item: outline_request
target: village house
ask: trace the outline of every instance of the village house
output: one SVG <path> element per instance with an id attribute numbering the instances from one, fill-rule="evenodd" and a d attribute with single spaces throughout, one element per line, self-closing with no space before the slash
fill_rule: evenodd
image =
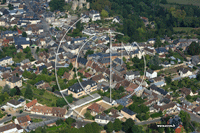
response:
<path id="1" fill-rule="evenodd" d="M 181 68 L 179 71 L 179 75 L 182 77 L 187 77 L 191 75 L 192 75 L 192 71 L 190 71 L 190 70 L 185 68 Z"/>
<path id="2" fill-rule="evenodd" d="M 193 93 L 191 89 L 192 88 L 188 88 L 184 87 L 180 89 L 183 97 L 185 97 L 189 95 L 192 96 L 198 95 L 198 92 Z"/>
<path id="3" fill-rule="evenodd" d="M 121 110 L 121 114 L 127 119 L 131 118 L 131 119 L 135 120 L 135 118 L 137 114 L 129 109 L 125 107 Z"/>
<path id="4" fill-rule="evenodd" d="M 10 88 L 14 88 L 15 86 L 20 87 L 22 86 L 22 79 L 18 77 L 14 76 L 11 77 L 6 80 L 6 84 L 10 86 Z"/>
<path id="5" fill-rule="evenodd" d="M 78 98 L 85 95 L 89 92 L 92 92 L 97 90 L 97 83 L 95 81 L 89 80 L 87 81 L 85 81 L 81 82 L 82 87 L 81 85 L 80 87 L 80 84 L 78 83 L 75 84 L 69 87 L 68 91 L 68 95 L 73 94 L 71 95 L 75 98 Z M 82 88 L 83 85 L 84 88 Z"/>
<path id="6" fill-rule="evenodd" d="M 24 110 L 29 111 L 31 110 L 33 106 L 38 104 L 37 99 L 35 99 L 25 105 L 24 108 Z"/>
<path id="7" fill-rule="evenodd" d="M 94 116 L 98 114 L 103 112 L 105 109 L 105 108 L 100 105 L 96 103 L 94 103 L 86 109 L 90 110 L 92 116 L 93 115 Z"/>
<path id="8" fill-rule="evenodd" d="M 150 69 L 146 71 L 146 77 L 150 79 L 153 78 L 157 77 L 157 72 Z"/>
<path id="9" fill-rule="evenodd" d="M 19 125 L 23 127 L 26 127 L 31 124 L 31 119 L 29 115 L 25 115 L 27 116 L 17 117 L 18 118 L 14 119 L 14 123 Z"/>
<path id="10" fill-rule="evenodd" d="M 0 66 L 4 66 L 11 65 L 15 62 L 11 59 L 13 58 L 8 56 L 7 57 L 0 59 Z"/>
<path id="11" fill-rule="evenodd" d="M 42 106 L 38 106 L 34 105 L 31 110 L 30 113 L 33 114 L 44 115 L 51 116 L 62 117 L 66 117 L 67 110 L 65 109 L 64 109 L 57 107 L 52 107 Z"/>
<path id="12" fill-rule="evenodd" d="M 93 21 L 101 20 L 100 13 L 97 11 L 93 10 L 89 12 L 89 16 L 92 20 Z"/>

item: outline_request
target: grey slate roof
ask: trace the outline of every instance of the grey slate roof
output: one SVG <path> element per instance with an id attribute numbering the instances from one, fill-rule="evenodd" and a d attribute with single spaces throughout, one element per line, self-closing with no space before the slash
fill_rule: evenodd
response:
<path id="1" fill-rule="evenodd" d="M 121 110 L 123 111 L 132 116 L 132 115 L 136 114 L 136 113 L 125 107 Z"/>
<path id="2" fill-rule="evenodd" d="M 98 84 L 94 81 L 92 80 L 88 80 L 86 81 L 81 82 L 81 85 L 79 83 L 75 83 L 75 84 L 69 87 L 69 90 L 74 92 L 77 93 L 83 91 L 84 91 L 82 87 L 80 86 L 82 85 L 84 88 L 88 85 L 94 86 Z"/>
<path id="3" fill-rule="evenodd" d="M 14 83 L 15 83 L 21 80 L 19 77 L 13 76 L 9 78 L 8 81 Z"/>

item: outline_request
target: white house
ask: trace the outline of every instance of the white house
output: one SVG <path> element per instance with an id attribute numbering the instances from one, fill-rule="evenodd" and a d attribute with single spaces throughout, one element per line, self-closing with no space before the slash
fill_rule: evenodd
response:
<path id="1" fill-rule="evenodd" d="M 119 23 L 120 21 L 120 19 L 118 15 L 117 17 L 114 17 L 113 21 L 112 19 L 112 23 Z"/>
<path id="2" fill-rule="evenodd" d="M 7 57 L 0 59 L 0 65 L 2 66 L 11 65 L 15 62 L 11 59 L 13 58 L 8 56 Z"/>
<path id="3" fill-rule="evenodd" d="M 190 70 L 189 70 L 185 68 L 181 68 L 179 71 L 179 75 L 182 77 L 187 77 L 193 74 L 192 73 Z"/>
<path id="4" fill-rule="evenodd" d="M 89 12 L 89 16 L 92 20 L 93 21 L 101 20 L 100 13 L 97 11 L 93 10 Z"/>
<path id="5" fill-rule="evenodd" d="M 129 70 L 126 74 L 126 79 L 128 80 L 132 80 L 137 77 L 140 77 L 140 75 L 139 71 L 134 71 L 136 72 L 130 71 Z"/>
<path id="6" fill-rule="evenodd" d="M 157 76 L 157 72 L 150 69 L 146 71 L 146 77 L 151 79 L 152 78 L 158 77 Z"/>
<path id="7" fill-rule="evenodd" d="M 95 122 L 101 124 L 106 124 L 110 122 L 110 121 L 113 122 L 114 122 L 115 118 L 111 117 L 110 117 L 107 115 L 97 115 L 95 118 Z"/>
<path id="8" fill-rule="evenodd" d="M 82 17 L 84 18 L 81 19 L 81 23 L 88 23 L 90 21 L 90 17 L 88 15 L 83 15 Z"/>

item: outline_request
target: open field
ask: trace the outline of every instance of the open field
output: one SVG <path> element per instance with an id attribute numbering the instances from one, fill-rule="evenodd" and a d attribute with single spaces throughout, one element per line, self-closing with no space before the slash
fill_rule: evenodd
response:
<path id="1" fill-rule="evenodd" d="M 188 27 L 173 27 L 173 30 L 176 31 L 182 31 L 189 32 L 194 28 Z"/>
<path id="2" fill-rule="evenodd" d="M 191 3 L 193 5 L 200 6 L 200 0 L 167 0 L 168 3 L 173 3 L 182 4 L 186 4 L 190 5 Z"/>

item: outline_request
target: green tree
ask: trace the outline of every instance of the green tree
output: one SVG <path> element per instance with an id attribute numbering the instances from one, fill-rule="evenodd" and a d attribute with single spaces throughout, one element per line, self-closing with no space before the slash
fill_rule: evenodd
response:
<path id="1" fill-rule="evenodd" d="M 199 80 L 200 82 L 200 73 L 198 74 L 197 75 L 197 80 Z"/>
<path id="2" fill-rule="evenodd" d="M 8 6 L 9 10 L 13 10 L 13 5 L 9 3 Z"/>
<path id="3" fill-rule="evenodd" d="M 103 18 L 108 17 L 108 12 L 107 11 L 103 9 L 101 12 L 101 15 Z"/>
<path id="4" fill-rule="evenodd" d="M 119 119 L 115 119 L 114 123 L 113 124 L 113 129 L 117 132 L 121 130 L 122 128 L 121 121 Z"/>
<path id="5" fill-rule="evenodd" d="M 32 100 L 33 96 L 33 92 L 31 86 L 28 84 L 26 88 L 26 90 L 24 96 L 26 98 Z"/>
<path id="6" fill-rule="evenodd" d="M 64 123 L 65 122 L 61 119 L 60 119 L 56 121 L 56 125 L 60 125 Z"/>
<path id="7" fill-rule="evenodd" d="M 39 46 L 38 48 L 37 46 L 36 53 L 38 53 L 40 49 L 39 50 Z"/>
<path id="8" fill-rule="evenodd" d="M 169 3 L 166 1 L 168 0 L 161 0 L 160 3 L 165 4 Z"/>
<path id="9" fill-rule="evenodd" d="M 51 0 L 49 4 L 50 8 L 51 11 L 60 10 L 60 11 L 64 11 L 64 8 L 63 8 L 65 5 L 65 0 Z"/>
<path id="10" fill-rule="evenodd" d="M 195 42 L 192 42 L 188 48 L 188 53 L 191 55 L 198 55 L 200 52 L 200 44 Z"/>
<path id="11" fill-rule="evenodd" d="M 13 89 L 10 90 L 10 94 L 9 94 L 12 98 L 15 94 L 16 96 L 17 91 L 14 87 Z"/>
<path id="12" fill-rule="evenodd" d="M 117 108 L 117 110 L 122 110 L 124 108 L 123 105 L 119 105 Z"/>
<path id="13" fill-rule="evenodd" d="M 93 133 L 99 133 L 100 131 L 100 127 L 99 126 L 96 122 L 92 122 L 94 123 L 91 123 L 91 125 L 93 129 Z"/>
<path id="14" fill-rule="evenodd" d="M 167 84 L 170 84 L 172 80 L 170 76 L 166 77 L 165 76 L 165 80 Z"/>
<path id="15" fill-rule="evenodd" d="M 87 111 L 84 115 L 85 118 L 88 119 L 92 120 L 93 118 L 93 117 L 90 112 L 91 111 Z"/>
<path id="16" fill-rule="evenodd" d="M 131 132 L 131 129 L 134 124 L 135 124 L 134 121 L 130 118 L 126 120 L 123 125 L 123 130 L 124 128 L 125 132 Z"/>
<path id="17" fill-rule="evenodd" d="M 66 103 L 66 102 L 63 98 L 59 98 L 56 102 L 56 106 L 58 107 L 62 107 L 67 104 Z"/>
<path id="18" fill-rule="evenodd" d="M 87 124 L 83 127 L 85 128 L 85 132 L 88 133 L 93 133 L 93 126 L 92 128 L 91 124 Z"/>
<path id="19" fill-rule="evenodd" d="M 12 118 L 13 122 L 15 118 L 16 120 L 16 116 L 13 116 Z"/>
<path id="20" fill-rule="evenodd" d="M 27 37 L 27 33 L 25 32 L 23 32 L 22 35 L 22 37 Z"/>
<path id="21" fill-rule="evenodd" d="M 48 73 L 47 68 L 45 68 L 42 70 L 42 74 L 47 74 Z"/>
<path id="22" fill-rule="evenodd" d="M 9 85 L 6 84 L 3 89 L 2 91 L 3 95 L 6 91 L 8 95 L 9 93 L 10 95 L 10 89 Z"/>
<path id="23" fill-rule="evenodd" d="M 106 125 L 106 131 L 109 133 L 111 133 L 113 130 L 113 124 L 114 123 L 110 122 Z"/>
<path id="24" fill-rule="evenodd" d="M 76 122 L 76 120 L 70 117 L 66 119 L 65 122 L 69 125 L 70 125 L 75 122 Z"/>

